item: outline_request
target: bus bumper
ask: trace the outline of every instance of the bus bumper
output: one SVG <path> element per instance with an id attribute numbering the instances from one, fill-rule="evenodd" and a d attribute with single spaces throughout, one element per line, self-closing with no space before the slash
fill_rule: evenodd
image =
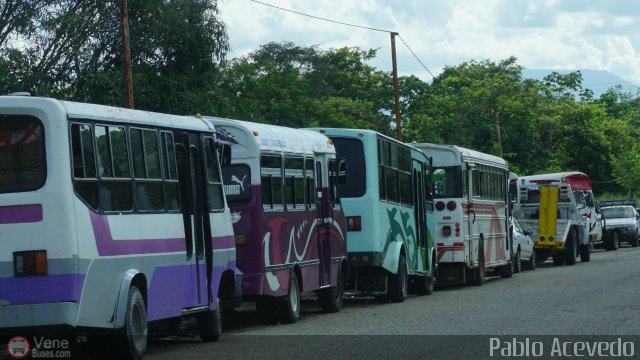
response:
<path id="1" fill-rule="evenodd" d="M 16 305 L 0 305 L 0 329 L 7 328 L 63 325 L 74 326 L 76 325 L 77 312 L 78 308 L 76 302 L 59 302 L 55 303 L 34 304 Z"/>

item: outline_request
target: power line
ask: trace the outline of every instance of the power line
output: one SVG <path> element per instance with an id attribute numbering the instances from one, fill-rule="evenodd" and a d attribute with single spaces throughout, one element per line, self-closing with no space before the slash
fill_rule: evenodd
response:
<path id="1" fill-rule="evenodd" d="M 398 36 L 407 48 L 413 55 L 415 58 L 430 75 L 435 79 L 435 77 L 430 71 L 417 56 L 414 52 L 400 35 L 398 33 Z"/>
<path id="2" fill-rule="evenodd" d="M 397 32 L 388 30 L 359 25 L 343 22 L 321 17 L 300 12 L 284 8 L 256 0 L 249 0 L 259 4 L 295 14 L 329 22 L 347 26 L 369 30 L 381 32 L 385 32 L 390 34 L 394 34 L 398 35 L 403 43 L 406 47 L 425 70 L 434 78 L 435 77 L 426 66 L 418 57 L 403 38 Z"/>
<path id="3" fill-rule="evenodd" d="M 359 28 L 375 31 L 390 33 L 394 32 L 392 31 L 364 26 L 333 20 L 325 18 L 304 13 L 284 8 L 280 7 L 270 4 L 255 0 L 249 0 L 262 5 L 267 6 L 281 10 L 312 18 L 325 21 L 343 25 Z"/>

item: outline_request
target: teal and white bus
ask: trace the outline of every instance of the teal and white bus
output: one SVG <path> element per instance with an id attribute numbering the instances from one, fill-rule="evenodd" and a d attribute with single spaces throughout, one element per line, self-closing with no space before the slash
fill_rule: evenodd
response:
<path id="1" fill-rule="evenodd" d="M 408 145 L 373 131 L 348 129 L 327 129 L 316 129 L 333 141 L 338 156 L 346 159 L 348 171 L 345 184 L 341 184 L 340 191 L 344 213 L 347 217 L 347 248 L 351 272 L 348 288 L 357 295 L 372 295 L 382 301 L 403 302 L 408 292 L 420 294 L 432 294 L 436 279 L 436 254 L 434 241 L 429 232 L 433 229 L 433 203 L 429 187 L 430 169 L 429 159 L 424 153 Z"/>

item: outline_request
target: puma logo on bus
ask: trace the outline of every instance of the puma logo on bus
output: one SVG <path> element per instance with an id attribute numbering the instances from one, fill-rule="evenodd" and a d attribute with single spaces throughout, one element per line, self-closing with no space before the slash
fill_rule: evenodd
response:
<path id="1" fill-rule="evenodd" d="M 237 176 L 233 175 L 232 174 L 231 181 L 239 184 L 241 188 L 241 189 L 244 193 L 244 184 L 243 184 L 246 177 L 246 173 L 244 176 L 241 181 Z"/>
<path id="2" fill-rule="evenodd" d="M 233 182 L 237 183 L 239 185 L 225 185 L 223 186 L 225 195 L 229 196 L 230 195 L 240 195 L 245 189 L 243 184 L 246 177 L 246 175 L 245 174 L 241 181 L 236 175 L 232 175 L 230 181 Z"/>

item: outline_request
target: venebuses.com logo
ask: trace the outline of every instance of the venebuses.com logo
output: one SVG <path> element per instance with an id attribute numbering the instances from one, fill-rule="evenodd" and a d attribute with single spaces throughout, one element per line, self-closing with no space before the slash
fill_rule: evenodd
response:
<path id="1" fill-rule="evenodd" d="M 9 356 L 16 359 L 21 359 L 29 356 L 32 358 L 55 358 L 59 359 L 66 358 L 71 358 L 71 345 L 68 339 L 49 338 L 42 336 L 35 336 L 31 341 L 27 338 L 23 336 L 14 336 L 6 343 L 6 351 Z"/>

